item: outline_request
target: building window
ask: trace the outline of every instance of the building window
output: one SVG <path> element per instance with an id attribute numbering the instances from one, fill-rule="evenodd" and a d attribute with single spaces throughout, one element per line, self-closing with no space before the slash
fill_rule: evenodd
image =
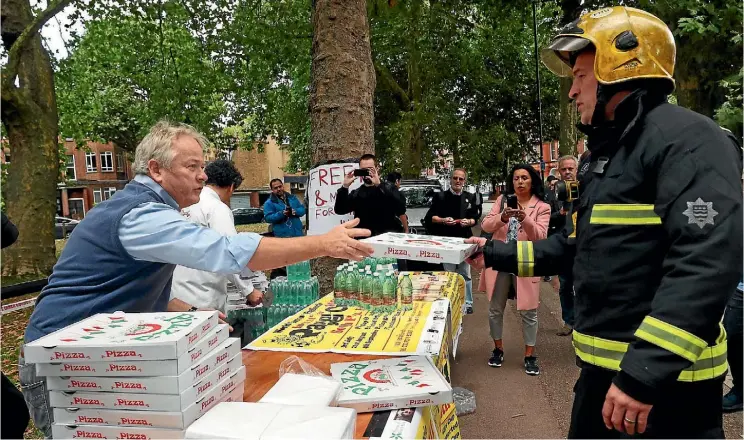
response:
<path id="1" fill-rule="evenodd" d="M 101 172 L 111 172 L 114 170 L 113 165 L 113 153 L 109 151 L 101 152 Z"/>
<path id="2" fill-rule="evenodd" d="M 121 153 L 117 153 L 116 158 L 116 167 L 118 172 L 123 172 L 124 170 L 124 163 L 123 154 Z"/>
<path id="3" fill-rule="evenodd" d="M 107 200 L 114 195 L 115 192 L 117 191 L 115 187 L 110 187 L 108 188 L 104 188 L 103 191 L 103 200 Z"/>
<path id="4" fill-rule="evenodd" d="M 74 155 L 67 155 L 66 158 L 66 170 L 65 172 L 66 180 L 77 180 L 76 177 L 75 164 Z"/>
<path id="5" fill-rule="evenodd" d="M 94 152 L 90 152 L 86 153 L 86 171 L 89 173 L 96 172 L 97 170 L 97 154 Z"/>
<path id="6" fill-rule="evenodd" d="M 101 202 L 102 200 L 102 193 L 100 187 L 99 189 L 95 189 L 93 192 L 94 204 L 97 204 Z"/>

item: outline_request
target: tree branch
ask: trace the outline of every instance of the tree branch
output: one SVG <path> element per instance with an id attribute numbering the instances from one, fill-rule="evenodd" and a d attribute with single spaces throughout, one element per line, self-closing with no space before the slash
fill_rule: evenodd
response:
<path id="1" fill-rule="evenodd" d="M 49 20 L 75 0 L 58 0 L 50 2 L 46 9 L 36 16 L 21 34 L 8 51 L 8 63 L 3 74 L 3 88 L 10 88 L 14 82 L 20 63 L 20 53 L 23 48 L 30 39 L 35 36 L 42 26 Z"/>
<path id="2" fill-rule="evenodd" d="M 386 67 L 377 62 L 374 62 L 375 70 L 379 79 L 381 79 L 390 91 L 393 92 L 403 108 L 410 111 L 411 101 L 407 94 L 400 86 Z"/>

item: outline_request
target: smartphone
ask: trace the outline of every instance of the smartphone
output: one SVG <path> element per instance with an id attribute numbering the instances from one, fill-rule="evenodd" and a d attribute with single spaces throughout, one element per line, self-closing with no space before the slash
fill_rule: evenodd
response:
<path id="1" fill-rule="evenodd" d="M 511 209 L 518 209 L 518 201 L 516 195 L 512 194 L 506 196 L 506 206 Z"/>
<path id="2" fill-rule="evenodd" d="M 370 175 L 369 169 L 365 168 L 354 169 L 354 176 L 357 177 L 369 177 Z"/>

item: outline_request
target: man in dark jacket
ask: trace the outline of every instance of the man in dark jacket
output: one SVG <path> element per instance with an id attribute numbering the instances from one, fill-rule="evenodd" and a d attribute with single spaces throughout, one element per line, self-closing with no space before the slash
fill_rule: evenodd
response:
<path id="1" fill-rule="evenodd" d="M 349 192 L 349 188 L 355 180 L 354 171 L 348 173 L 344 178 L 342 187 L 338 189 L 334 210 L 336 214 L 347 214 L 353 212 L 354 216 L 360 220 L 359 227 L 370 230 L 372 236 L 388 232 L 403 232 L 403 226 L 399 218 L 406 213 L 405 201 L 395 185 L 386 181 L 381 181 L 375 155 L 365 154 L 360 159 L 358 168 L 367 170 L 368 175 L 363 178 L 364 184 L 357 189 Z"/>
<path id="2" fill-rule="evenodd" d="M 572 333 L 574 324 L 574 285 L 571 265 L 566 265 L 558 275 L 559 279 L 559 295 L 561 307 L 561 313 L 564 324 L 561 330 L 556 333 L 559 336 L 567 336 Z M 551 215 L 548 235 L 550 236 L 563 230 L 572 210 L 572 202 L 555 200 L 555 207 L 551 206 Z M 576 180 L 577 162 L 575 157 L 569 155 L 559 158 L 558 163 L 558 171 L 563 182 Z"/>
<path id="3" fill-rule="evenodd" d="M 463 190 L 467 177 L 466 170 L 458 168 L 453 171 L 450 190 L 437 193 L 432 200 L 432 204 L 424 219 L 424 223 L 427 227 L 427 232 L 431 235 L 468 238 L 473 236 L 471 227 L 476 224 L 479 218 L 478 205 L 473 194 Z M 452 272 L 456 272 L 464 277 L 466 286 L 466 313 L 473 314 L 472 282 L 469 263 L 463 262 L 459 264 L 444 264 L 444 270 Z"/>
<path id="4" fill-rule="evenodd" d="M 3 373 L 1 377 L 2 420 L 0 436 L 4 439 L 15 439 L 22 438 L 30 418 L 23 395 L 9 379 Z M 5 213 L 1 213 L 1 236 L 2 248 L 6 248 L 15 242 L 18 236 L 18 231 L 16 227 L 8 218 Z"/>
<path id="5" fill-rule="evenodd" d="M 649 438 L 723 438 L 721 398 L 723 380 L 726 374 L 726 335 L 720 323 L 726 304 L 742 273 L 742 235 L 741 150 L 733 138 L 710 119 L 666 101 L 673 88 L 675 45 L 671 31 L 655 16 L 633 8 L 613 7 L 585 14 L 562 31 L 544 54 L 544 62 L 555 74 L 574 74 L 570 97 L 576 101 L 591 153 L 579 166 L 579 196 L 564 232 L 538 242 L 487 243 L 479 237 L 470 240 L 484 245 L 485 266 L 532 277 L 559 272 L 566 263 L 573 263 L 576 295 L 573 341 L 581 372 L 577 382 L 568 438 L 611 438 L 639 433 Z"/>

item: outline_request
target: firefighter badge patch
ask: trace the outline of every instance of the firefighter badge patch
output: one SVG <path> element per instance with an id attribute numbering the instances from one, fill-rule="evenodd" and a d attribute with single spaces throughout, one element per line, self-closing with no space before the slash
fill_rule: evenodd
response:
<path id="1" fill-rule="evenodd" d="M 688 217 L 688 224 L 696 224 L 702 230 L 706 224 L 713 225 L 715 216 L 719 213 L 713 209 L 712 202 L 706 202 L 699 198 L 694 202 L 687 202 L 687 209 L 682 213 Z"/>

